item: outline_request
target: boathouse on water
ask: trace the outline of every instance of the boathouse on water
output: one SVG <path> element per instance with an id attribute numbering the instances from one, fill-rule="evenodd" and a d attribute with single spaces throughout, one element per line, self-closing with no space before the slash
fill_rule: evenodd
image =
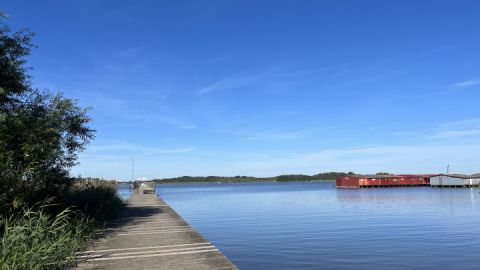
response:
<path id="1" fill-rule="evenodd" d="M 430 178 L 430 186 L 435 187 L 473 187 L 480 186 L 480 176 L 478 175 L 472 175 L 450 174 L 440 174 L 442 175 L 437 175 Z"/>
<path id="2" fill-rule="evenodd" d="M 336 186 L 339 188 L 360 188 L 383 187 L 401 187 L 424 186 L 430 186 L 430 179 L 431 175 L 350 175 L 348 176 L 340 176 L 336 178 Z"/>

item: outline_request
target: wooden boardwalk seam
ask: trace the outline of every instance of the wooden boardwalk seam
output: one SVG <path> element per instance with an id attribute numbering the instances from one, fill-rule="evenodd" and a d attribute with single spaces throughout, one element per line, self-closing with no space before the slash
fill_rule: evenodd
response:
<path id="1" fill-rule="evenodd" d="M 138 193 L 134 193 L 127 201 L 128 205 L 118 219 L 108 222 L 109 227 L 105 231 L 105 236 L 94 243 L 89 250 L 77 253 L 77 264 L 74 269 L 170 269 L 179 270 L 224 269 L 239 269 L 211 243 L 209 242 L 185 221 L 169 206 L 155 194 L 144 194 L 141 188 Z"/>

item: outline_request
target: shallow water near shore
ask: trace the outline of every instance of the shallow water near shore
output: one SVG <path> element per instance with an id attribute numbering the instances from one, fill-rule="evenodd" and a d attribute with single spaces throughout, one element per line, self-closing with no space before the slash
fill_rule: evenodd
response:
<path id="1" fill-rule="evenodd" d="M 318 182 L 220 184 L 185 184 L 157 185 L 156 192 L 187 221 L 226 255 L 241 269 L 480 269 L 480 195 L 478 189 L 433 189 L 428 187 L 368 189 L 336 189 L 332 181 Z"/>

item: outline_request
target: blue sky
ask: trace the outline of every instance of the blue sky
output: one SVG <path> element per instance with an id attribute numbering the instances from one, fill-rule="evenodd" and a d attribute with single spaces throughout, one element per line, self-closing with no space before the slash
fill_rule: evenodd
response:
<path id="1" fill-rule="evenodd" d="M 0 9 L 11 15 L 7 22 L 15 29 L 28 27 L 36 33 L 35 42 L 38 46 L 29 59 L 34 85 L 40 88 L 63 92 L 66 96 L 79 99 L 80 104 L 91 107 L 92 125 L 98 136 L 80 156 L 81 164 L 72 170 L 73 175 L 94 176 L 124 180 L 131 178 L 131 159 L 135 158 L 135 177 L 155 178 L 188 175 L 244 175 L 267 176 L 290 173 L 310 174 L 327 171 L 427 173 L 443 172 L 448 163 L 454 173 L 479 173 L 480 133 L 480 2 L 473 1 L 200 1 L 34 1 L 2 1 Z"/>

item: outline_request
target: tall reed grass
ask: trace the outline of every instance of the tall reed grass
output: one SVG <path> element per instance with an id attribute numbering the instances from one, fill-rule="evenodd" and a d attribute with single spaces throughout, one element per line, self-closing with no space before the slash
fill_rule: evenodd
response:
<path id="1" fill-rule="evenodd" d="M 75 252 L 82 248 L 85 244 L 94 234 L 96 225 L 92 218 L 87 217 L 83 214 L 73 211 L 68 208 L 53 216 L 47 213 L 45 206 L 40 206 L 35 210 L 28 208 L 24 209 L 22 213 L 1 220 L 2 234 L 0 253 L 0 269 L 5 270 L 19 270 L 30 269 L 34 270 L 53 269 L 58 269 L 67 265 L 74 261 Z"/>

